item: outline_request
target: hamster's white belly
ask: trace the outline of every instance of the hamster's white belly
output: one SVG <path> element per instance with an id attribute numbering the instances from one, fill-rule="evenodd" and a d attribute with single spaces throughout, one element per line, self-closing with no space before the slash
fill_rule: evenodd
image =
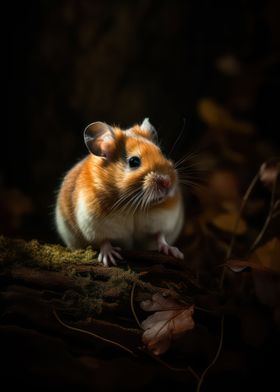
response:
<path id="1" fill-rule="evenodd" d="M 159 208 L 146 214 L 139 214 L 135 217 L 134 236 L 134 240 L 136 244 L 141 246 L 145 249 L 151 249 L 149 250 L 157 249 L 156 235 L 160 233 L 164 234 L 166 239 L 169 244 L 173 244 L 176 240 L 182 228 L 184 217 L 183 205 L 180 199 L 173 208 L 165 209 L 167 208 Z"/>
<path id="2" fill-rule="evenodd" d="M 168 243 L 171 244 L 176 240 L 182 228 L 184 216 L 182 200 L 178 201 L 173 208 L 158 208 L 146 213 L 141 212 L 133 215 L 118 212 L 103 218 L 98 218 L 91 213 L 81 196 L 75 211 L 76 223 L 77 227 L 82 235 L 84 241 L 79 240 L 63 220 L 61 213 L 57 207 L 57 225 L 61 236 L 69 247 L 75 248 L 84 247 L 86 243 L 99 247 L 104 240 L 110 240 L 113 245 L 118 245 L 126 249 L 131 249 L 135 247 L 139 249 L 148 249 L 150 250 L 157 249 L 156 235 L 160 232 L 164 234 Z"/>

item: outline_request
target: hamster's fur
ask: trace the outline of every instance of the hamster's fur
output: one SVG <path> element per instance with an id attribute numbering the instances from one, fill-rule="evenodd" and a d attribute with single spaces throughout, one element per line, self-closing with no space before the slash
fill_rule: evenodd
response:
<path id="1" fill-rule="evenodd" d="M 84 134 L 84 140 L 90 154 L 76 165 L 66 174 L 59 191 L 56 206 L 56 227 L 62 239 L 68 247 L 73 248 L 85 247 L 90 244 L 101 249 L 98 258 L 104 265 L 116 264 L 117 259 L 121 259 L 121 248 L 128 249 L 135 248 L 155 250 L 183 259 L 183 254 L 176 248 L 171 246 L 177 238 L 182 228 L 184 215 L 182 197 L 178 182 L 177 173 L 172 162 L 165 157 L 157 144 L 157 134 L 149 119 L 145 119 L 141 125 L 136 125 L 125 131 L 101 122 L 95 122 L 86 127 Z"/>

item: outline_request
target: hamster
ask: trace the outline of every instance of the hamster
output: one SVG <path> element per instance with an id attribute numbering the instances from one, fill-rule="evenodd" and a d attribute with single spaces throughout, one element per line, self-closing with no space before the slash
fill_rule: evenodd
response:
<path id="1" fill-rule="evenodd" d="M 159 251 L 183 260 L 183 253 L 177 248 L 172 245 L 176 240 L 182 228 L 184 217 L 182 195 L 179 186 L 177 173 L 172 162 L 165 157 L 157 143 L 157 132 L 146 117 L 141 125 L 136 125 L 126 130 L 111 126 L 102 122 L 95 122 L 88 125 L 84 131 L 84 141 L 90 154 L 77 164 L 66 174 L 58 193 L 55 217 L 57 230 L 60 236 L 67 246 L 71 248 L 79 248 L 91 245 L 100 249 L 98 260 L 106 266 L 117 264 L 117 260 L 121 260 L 121 248 L 126 249 L 136 248 Z"/>

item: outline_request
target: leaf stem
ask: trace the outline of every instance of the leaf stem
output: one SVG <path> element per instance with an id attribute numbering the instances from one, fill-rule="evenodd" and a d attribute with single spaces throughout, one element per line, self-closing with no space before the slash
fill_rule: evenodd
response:
<path id="1" fill-rule="evenodd" d="M 257 182 L 259 178 L 259 171 L 255 176 L 251 182 L 244 195 L 242 199 L 241 205 L 239 211 L 239 213 L 237 217 L 233 228 L 233 232 L 230 244 L 227 251 L 225 259 L 228 260 L 231 256 L 235 242 L 236 238 L 236 233 L 237 229 L 241 216 L 242 213 L 250 195 Z M 220 280 L 219 288 L 222 289 L 224 281 L 226 267 L 224 265 L 222 272 L 222 274 Z"/>
<path id="2" fill-rule="evenodd" d="M 200 392 L 201 388 L 201 386 L 207 373 L 211 367 L 215 364 L 217 360 L 220 355 L 223 343 L 224 331 L 224 314 L 221 318 L 221 331 L 219 345 L 215 356 L 213 360 L 212 361 L 203 372 L 199 380 L 197 387 L 196 392 Z"/>
<path id="3" fill-rule="evenodd" d="M 151 352 L 145 349 L 141 348 L 138 348 L 142 351 L 148 355 L 153 359 L 158 362 L 162 365 L 173 371 L 180 372 L 189 372 L 195 377 L 198 382 L 200 379 L 199 375 L 189 366 L 186 368 L 177 368 L 170 365 L 166 362 L 162 360 L 162 359 L 155 355 Z"/>
<path id="4" fill-rule="evenodd" d="M 61 320 L 57 313 L 55 309 L 53 307 L 53 313 L 55 317 L 60 324 L 66 328 L 80 333 L 89 335 L 94 337 L 102 341 L 110 344 L 120 348 L 125 351 L 132 355 L 133 357 L 137 357 L 137 355 L 131 350 L 121 344 L 111 340 L 103 337 L 90 331 L 85 330 L 80 328 L 73 327 L 67 324 Z"/>
<path id="5" fill-rule="evenodd" d="M 136 314 L 134 306 L 134 296 L 135 288 L 137 283 L 138 282 L 134 281 L 132 287 L 130 299 L 130 302 L 131 310 L 135 319 L 135 320 L 137 323 L 140 329 L 144 329 L 141 326 L 141 324 Z"/>
<path id="6" fill-rule="evenodd" d="M 272 218 L 275 205 L 275 201 L 277 182 L 277 176 L 274 182 L 271 193 L 270 206 L 268 214 L 264 224 L 260 232 L 254 242 L 251 246 L 248 253 L 251 253 L 257 246 L 261 240 Z"/>

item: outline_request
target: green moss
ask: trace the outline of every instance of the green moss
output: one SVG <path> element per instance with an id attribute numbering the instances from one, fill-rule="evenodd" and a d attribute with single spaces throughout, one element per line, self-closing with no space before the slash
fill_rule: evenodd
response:
<path id="1" fill-rule="evenodd" d="M 90 247 L 85 249 L 71 250 L 60 245 L 52 244 L 40 244 L 37 240 L 27 241 L 16 239 L 10 239 L 0 235 L 0 266 L 9 265 L 13 263 L 39 267 L 44 269 L 59 270 L 68 265 L 74 265 L 91 262 L 93 265 L 98 263 L 96 259 L 96 252 Z"/>
<path id="2" fill-rule="evenodd" d="M 25 266 L 44 270 L 59 271 L 71 277 L 75 282 L 77 289 L 72 287 L 64 292 L 61 302 L 61 309 L 67 309 L 72 318 L 77 318 L 82 317 L 82 314 L 93 315 L 99 315 L 103 313 L 103 307 L 109 310 L 110 306 L 125 309 L 128 305 L 133 283 L 136 283 L 138 287 L 149 291 L 149 285 L 141 280 L 140 275 L 135 272 L 127 266 L 106 268 L 99 263 L 96 258 L 97 253 L 90 247 L 85 249 L 71 250 L 60 245 L 52 244 L 44 244 L 36 240 L 26 241 L 19 239 L 12 239 L 0 236 L 0 268 L 10 269 L 14 266 Z M 85 272 L 81 272 L 79 265 L 83 267 L 88 264 L 90 269 L 85 268 Z"/>

